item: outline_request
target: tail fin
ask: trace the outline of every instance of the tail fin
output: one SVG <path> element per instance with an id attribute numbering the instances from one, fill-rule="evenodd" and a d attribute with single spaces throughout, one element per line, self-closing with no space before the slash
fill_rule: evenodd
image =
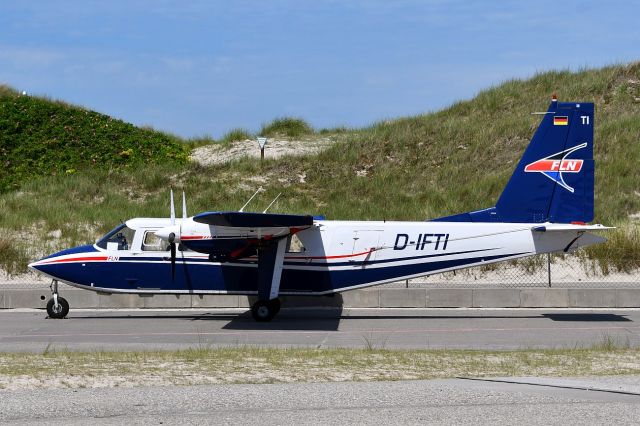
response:
<path id="1" fill-rule="evenodd" d="M 488 209 L 438 219 L 443 221 L 498 222 L 513 222 L 532 223 L 553 222 L 557 223 L 590 222 L 594 216 L 594 174 L 593 143 L 594 103 L 559 103 L 554 97 L 529 145 L 502 193 L 495 207 Z"/>

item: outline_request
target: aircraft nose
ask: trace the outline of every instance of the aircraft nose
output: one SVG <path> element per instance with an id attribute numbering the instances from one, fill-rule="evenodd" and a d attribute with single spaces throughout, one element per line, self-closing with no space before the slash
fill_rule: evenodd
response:
<path id="1" fill-rule="evenodd" d="M 32 262 L 27 265 L 29 269 L 36 271 L 39 271 L 39 267 L 38 269 L 39 263 L 41 261 L 36 261 Z"/>
<path id="2" fill-rule="evenodd" d="M 99 251 L 91 245 L 84 245 L 59 251 L 36 261 L 32 262 L 27 265 L 29 269 L 41 272 L 49 272 L 51 265 L 59 264 L 61 262 L 69 255 L 91 254 Z"/>
<path id="3" fill-rule="evenodd" d="M 43 273 L 49 273 L 52 265 L 56 263 L 56 259 L 59 255 L 59 253 L 55 253 L 53 254 L 38 260 L 32 262 L 27 265 L 28 268 L 33 271 Z"/>
<path id="4" fill-rule="evenodd" d="M 163 228 L 162 228 L 155 232 L 155 235 L 159 238 L 165 241 L 169 241 L 171 233 L 174 235 L 174 242 L 180 242 L 180 225 L 173 225 Z"/>
<path id="5" fill-rule="evenodd" d="M 51 263 L 55 262 L 55 258 L 59 257 L 61 254 L 65 254 L 63 250 L 62 252 L 57 252 L 40 259 L 32 262 L 27 265 L 29 269 L 36 271 L 42 272 L 45 265 L 51 264 Z"/>

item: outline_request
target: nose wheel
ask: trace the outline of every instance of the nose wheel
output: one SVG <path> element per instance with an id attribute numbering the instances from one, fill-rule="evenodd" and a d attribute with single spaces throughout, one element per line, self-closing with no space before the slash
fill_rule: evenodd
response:
<path id="1" fill-rule="evenodd" d="M 62 319 L 66 317 L 69 311 L 69 305 L 67 301 L 63 298 L 59 296 L 58 291 L 58 282 L 55 280 L 53 280 L 50 287 L 52 292 L 52 297 L 47 303 L 46 307 L 49 318 L 58 319 Z"/>

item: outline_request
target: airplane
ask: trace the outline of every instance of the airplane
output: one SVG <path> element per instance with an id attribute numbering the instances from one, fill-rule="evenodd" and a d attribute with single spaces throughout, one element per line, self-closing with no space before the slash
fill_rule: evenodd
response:
<path id="1" fill-rule="evenodd" d="M 187 217 L 184 193 L 182 218 L 176 218 L 172 191 L 169 218 L 133 218 L 119 225 L 94 244 L 63 250 L 30 264 L 29 268 L 51 278 L 52 297 L 47 304 L 47 312 L 50 318 L 65 318 L 70 306 L 58 293 L 58 281 L 84 289 L 105 293 L 164 294 L 230 294 L 258 296 L 251 308 L 253 319 L 261 322 L 273 320 L 281 308 L 280 295 L 326 295 L 459 269 L 557 251 L 566 252 L 607 240 L 592 232 L 611 228 L 597 224 L 588 224 L 594 217 L 593 103 L 558 102 L 554 92 L 552 100 L 537 129 L 494 207 L 419 222 L 397 221 L 333 221 L 319 216 L 243 211 L 251 199 L 238 211 L 210 211 Z"/>

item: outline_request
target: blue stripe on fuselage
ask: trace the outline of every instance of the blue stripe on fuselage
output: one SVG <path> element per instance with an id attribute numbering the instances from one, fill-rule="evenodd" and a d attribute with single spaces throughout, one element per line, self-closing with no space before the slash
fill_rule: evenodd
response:
<path id="1" fill-rule="evenodd" d="M 176 264 L 175 280 L 171 280 L 171 267 L 170 262 L 155 259 L 151 262 L 122 262 L 55 263 L 37 266 L 41 271 L 64 281 L 104 290 L 114 290 L 133 293 L 141 291 L 168 292 L 191 292 L 195 293 L 212 291 L 244 293 L 253 293 L 257 290 L 258 270 L 255 264 L 247 263 L 222 264 L 207 262 L 200 262 L 193 264 L 185 264 L 179 260 Z M 284 269 L 282 273 L 280 292 L 286 293 L 331 292 L 351 287 L 408 276 L 424 274 L 443 269 L 466 266 L 483 261 L 492 261 L 525 253 L 513 253 L 500 255 L 447 260 L 373 268 L 364 268 L 364 264 L 353 264 L 353 269 L 330 270 Z"/>
<path id="2" fill-rule="evenodd" d="M 356 266 L 371 265 L 423 259 L 455 255 L 475 253 L 496 250 L 496 248 L 483 249 L 453 252 L 449 252 L 427 255 L 386 259 L 376 260 L 357 260 L 357 258 L 342 262 L 327 261 L 330 259 L 317 259 L 323 261 L 313 261 L 308 257 L 301 257 L 297 258 L 293 257 L 285 258 L 284 266 L 298 266 L 302 265 L 307 266 L 332 267 L 339 266 Z M 165 262 L 169 260 L 169 252 L 167 255 L 162 257 L 120 257 L 119 261 L 138 262 Z M 177 262 L 206 263 L 212 262 L 207 258 L 178 257 Z M 257 258 L 247 258 L 240 260 L 226 262 L 226 264 L 257 264 Z"/>

